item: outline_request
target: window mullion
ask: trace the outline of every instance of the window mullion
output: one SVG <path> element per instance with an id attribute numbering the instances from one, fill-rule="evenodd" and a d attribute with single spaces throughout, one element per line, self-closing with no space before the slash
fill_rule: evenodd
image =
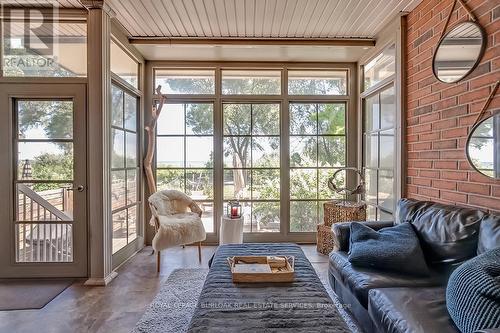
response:
<path id="1" fill-rule="evenodd" d="M 221 72 L 220 67 L 215 69 L 215 104 L 213 105 L 214 111 L 213 118 L 214 152 L 213 178 L 214 194 L 214 207 L 213 212 L 214 219 L 213 223 L 214 227 L 214 233 L 218 235 L 220 219 L 223 214 L 224 185 L 223 181 L 224 177 L 223 160 L 223 124 L 222 113 L 221 90 Z"/>
<path id="2" fill-rule="evenodd" d="M 183 127 L 184 125 L 184 135 L 183 140 L 184 144 L 183 151 L 184 160 L 183 169 L 183 192 L 186 193 L 187 191 L 187 143 L 186 114 L 186 105 L 184 102 L 183 106 L 184 122 Z"/>
<path id="3" fill-rule="evenodd" d="M 253 192 L 254 188 L 253 183 L 254 179 L 253 164 L 253 113 L 253 104 L 250 104 L 250 138 L 249 136 L 250 144 L 250 232 L 254 232 L 253 228 L 254 216 L 253 218 L 254 200 Z"/>
<path id="4" fill-rule="evenodd" d="M 280 227 L 281 233 L 287 237 L 290 232 L 290 162 L 289 158 L 290 154 L 290 136 L 289 123 L 290 119 L 289 114 L 289 103 L 287 91 L 287 71 L 286 68 L 283 72 L 283 81 L 282 85 L 285 98 L 280 106 L 280 175 Z"/>

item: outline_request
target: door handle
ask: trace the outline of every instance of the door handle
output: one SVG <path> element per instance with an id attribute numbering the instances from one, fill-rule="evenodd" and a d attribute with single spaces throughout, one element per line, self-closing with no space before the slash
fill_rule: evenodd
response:
<path id="1" fill-rule="evenodd" d="M 75 190 L 79 192 L 83 192 L 85 188 L 83 185 L 79 185 L 71 188 L 66 188 L 66 190 L 71 191 L 75 191 Z"/>

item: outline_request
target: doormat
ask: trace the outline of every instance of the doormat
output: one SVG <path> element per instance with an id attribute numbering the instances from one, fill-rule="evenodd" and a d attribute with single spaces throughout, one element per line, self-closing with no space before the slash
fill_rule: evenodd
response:
<path id="1" fill-rule="evenodd" d="M 13 310 L 38 309 L 42 308 L 73 283 L 75 279 L 4 279 L 0 281 L 0 311 Z"/>

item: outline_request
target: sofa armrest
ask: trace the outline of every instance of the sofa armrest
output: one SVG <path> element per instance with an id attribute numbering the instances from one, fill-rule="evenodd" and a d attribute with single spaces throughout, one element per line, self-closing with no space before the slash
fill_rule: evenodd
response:
<path id="1" fill-rule="evenodd" d="M 350 233 L 350 224 L 353 222 L 339 222 L 332 225 L 333 238 L 334 242 L 334 251 L 349 251 Z M 375 230 L 378 230 L 386 227 L 390 227 L 394 225 L 394 221 L 355 221 L 361 223 Z"/>

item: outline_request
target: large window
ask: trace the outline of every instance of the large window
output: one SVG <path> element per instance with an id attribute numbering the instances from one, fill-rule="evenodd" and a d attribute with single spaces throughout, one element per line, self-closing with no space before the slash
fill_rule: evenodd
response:
<path id="1" fill-rule="evenodd" d="M 280 104 L 245 104 L 223 104 L 224 164 L 224 200 L 238 199 L 242 202 L 245 232 L 280 232 Z"/>
<path id="2" fill-rule="evenodd" d="M 203 221 L 210 241 L 216 241 L 218 220 L 225 211 L 228 201 L 238 199 L 241 203 L 246 238 L 254 241 L 293 239 L 313 242 L 317 224 L 322 222 L 323 202 L 339 197 L 327 188 L 327 180 L 338 168 L 346 165 L 347 147 L 347 112 L 350 99 L 348 85 L 350 71 L 346 68 L 335 69 L 276 66 L 254 68 L 230 67 L 214 64 L 213 68 L 161 68 L 154 71 L 154 86 L 160 85 L 168 98 L 157 124 L 156 174 L 158 189 L 175 189 L 183 191 L 195 199 L 204 210 Z M 338 178 L 339 186 L 346 181 L 341 174 Z"/>
<path id="3" fill-rule="evenodd" d="M 113 85 L 112 90 L 111 141 L 111 191 L 113 242 L 112 241 L 113 253 L 118 251 L 137 238 L 138 202 L 139 173 L 138 146 L 138 136 L 137 97 L 133 96 L 117 86 Z"/>
<path id="4" fill-rule="evenodd" d="M 323 208 L 321 203 L 335 196 L 327 187 L 327 181 L 335 171 L 335 168 L 345 166 L 346 149 L 345 144 L 345 103 L 292 103 L 289 110 L 290 124 L 290 201 L 290 231 L 295 232 L 312 232 L 316 230 L 316 226 L 321 219 Z M 339 182 L 343 182 L 342 177 L 338 176 Z"/>
<path id="5" fill-rule="evenodd" d="M 193 198 L 203 209 L 202 219 L 207 232 L 213 232 L 214 228 L 213 216 L 214 202 L 213 170 L 214 160 L 213 147 L 214 111 L 213 104 L 207 103 L 182 103 L 178 104 L 165 104 L 157 124 L 157 137 L 156 174 L 158 190 L 171 189 L 180 190 Z"/>

